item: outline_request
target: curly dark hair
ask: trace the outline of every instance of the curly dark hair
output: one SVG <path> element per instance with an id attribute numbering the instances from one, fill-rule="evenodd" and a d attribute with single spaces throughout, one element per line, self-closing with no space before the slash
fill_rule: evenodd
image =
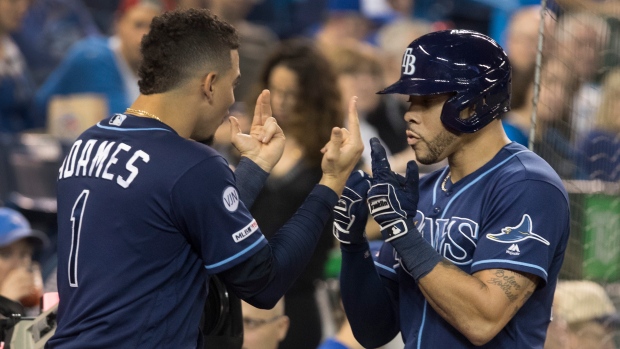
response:
<path id="1" fill-rule="evenodd" d="M 329 140 L 332 128 L 336 126 L 342 127 L 344 120 L 344 112 L 342 108 L 341 95 L 338 86 L 337 77 L 327 59 L 322 53 L 311 41 L 303 39 L 291 39 L 281 43 L 269 57 L 259 77 L 258 85 L 252 99 L 247 102 L 252 111 L 257 95 L 264 89 L 269 87 L 269 78 L 273 70 L 278 66 L 284 66 L 294 72 L 297 77 L 299 88 L 299 97 L 293 109 L 292 120 L 284 131 L 287 137 L 292 137 L 304 148 L 304 158 L 314 165 L 320 165 L 322 157 L 320 150 Z"/>
<path id="2" fill-rule="evenodd" d="M 187 9 L 167 12 L 154 18 L 151 24 L 149 33 L 143 37 L 141 44 L 143 59 L 138 71 L 140 92 L 146 95 L 165 92 L 171 90 L 190 77 L 195 77 L 199 71 L 205 72 L 209 69 L 219 71 L 225 70 L 231 67 L 230 51 L 239 48 L 239 39 L 236 29 L 207 10 L 200 9 Z"/>

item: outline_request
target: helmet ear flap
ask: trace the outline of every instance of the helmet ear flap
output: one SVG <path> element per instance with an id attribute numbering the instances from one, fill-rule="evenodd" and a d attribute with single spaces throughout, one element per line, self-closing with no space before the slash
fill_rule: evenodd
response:
<path id="1" fill-rule="evenodd" d="M 463 95 L 457 94 L 446 101 L 442 109 L 440 118 L 444 126 L 454 133 L 458 134 L 462 133 L 463 124 L 466 120 L 461 118 L 460 113 L 469 105 L 469 101 L 464 100 Z"/>
<path id="2" fill-rule="evenodd" d="M 446 102 L 442 111 L 441 120 L 444 125 L 456 133 L 472 133 L 479 130 L 504 113 L 510 111 L 510 77 L 503 79 L 492 85 L 480 93 L 476 93 L 475 89 L 467 92 L 462 92 L 451 98 Z M 470 106 L 473 107 L 474 113 L 465 118 L 461 118 L 461 112 Z"/>

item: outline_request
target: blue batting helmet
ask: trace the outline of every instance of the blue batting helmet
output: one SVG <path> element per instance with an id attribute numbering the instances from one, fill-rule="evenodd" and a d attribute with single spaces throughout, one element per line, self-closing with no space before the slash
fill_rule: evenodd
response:
<path id="1" fill-rule="evenodd" d="M 470 30 L 446 30 L 427 34 L 413 41 L 407 48 L 403 57 L 400 80 L 378 93 L 383 94 L 395 93 L 418 96 L 448 93 L 456 93 L 444 105 L 441 115 L 441 121 L 448 128 L 461 133 L 474 133 L 510 109 L 511 67 L 505 52 L 494 40 L 485 35 Z M 475 113 L 467 119 L 460 118 L 460 112 L 470 106 L 474 106 Z"/>

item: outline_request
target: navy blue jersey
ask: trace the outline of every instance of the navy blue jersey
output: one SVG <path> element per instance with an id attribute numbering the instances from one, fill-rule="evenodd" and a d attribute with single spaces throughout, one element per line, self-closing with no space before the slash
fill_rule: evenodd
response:
<path id="1" fill-rule="evenodd" d="M 171 127 L 152 119 L 117 114 L 89 129 L 74 143 L 59 172 L 58 184 L 58 287 L 60 297 L 57 331 L 47 346 L 66 348 L 196 348 L 199 334 L 198 324 L 203 310 L 209 274 L 219 273 L 245 261 L 267 243 L 257 225 L 239 198 L 233 173 L 224 159 L 212 149 L 202 144 L 182 138 Z"/>
<path id="2" fill-rule="evenodd" d="M 541 280 L 536 291 L 500 333 L 482 348 L 542 348 L 550 319 L 553 296 L 569 233 L 569 213 L 568 196 L 558 176 L 547 163 L 538 156 L 517 143 L 511 143 L 503 148 L 490 162 L 453 185 L 447 180 L 442 191 L 442 183 L 448 174 L 447 167 L 420 179 L 420 198 L 415 222 L 419 231 L 441 255 L 469 274 L 486 269 L 508 269 L 535 275 Z M 407 348 L 474 348 L 473 344 L 439 315 L 427 302 L 413 278 L 402 269 L 396 252 L 390 244 L 384 244 L 375 263 L 380 274 L 397 282 L 401 330 Z"/>

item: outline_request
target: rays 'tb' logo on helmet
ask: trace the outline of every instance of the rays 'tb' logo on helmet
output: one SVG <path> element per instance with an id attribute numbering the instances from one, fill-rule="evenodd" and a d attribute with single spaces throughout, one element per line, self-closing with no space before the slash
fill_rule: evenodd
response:
<path id="1" fill-rule="evenodd" d="M 441 115 L 441 121 L 448 128 L 459 133 L 474 133 L 510 109 L 511 67 L 504 50 L 490 37 L 473 31 L 465 30 L 446 30 L 427 34 L 413 41 L 407 48 L 403 57 L 400 80 L 378 93 L 383 94 L 394 93 L 419 96 L 449 93 L 455 94 L 444 105 Z M 460 112 L 470 107 L 474 106 L 474 114 L 465 120 L 460 117 Z"/>
<path id="2" fill-rule="evenodd" d="M 412 53 L 412 49 L 408 47 L 403 57 L 402 70 L 402 74 L 405 75 L 413 75 L 415 71 L 415 64 L 416 58 Z"/>

